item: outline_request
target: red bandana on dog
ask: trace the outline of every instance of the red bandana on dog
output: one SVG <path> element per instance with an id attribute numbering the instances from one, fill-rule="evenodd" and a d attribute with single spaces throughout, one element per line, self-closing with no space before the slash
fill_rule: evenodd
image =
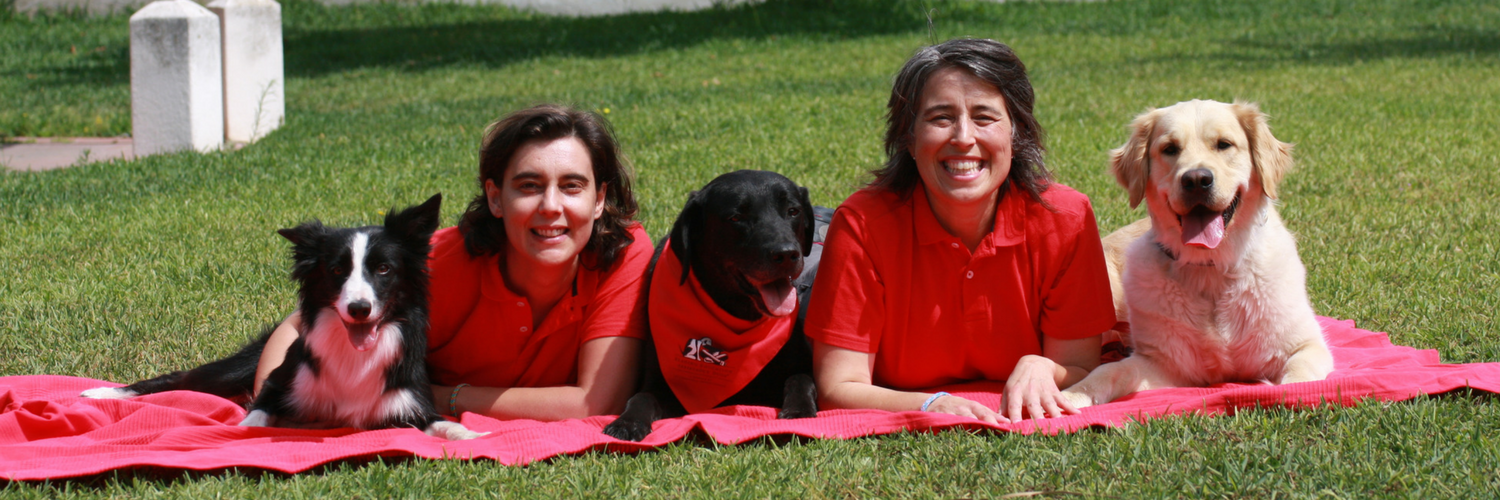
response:
<path id="1" fill-rule="evenodd" d="M 690 275 L 686 285 L 680 285 L 683 265 L 668 245 L 656 264 L 649 291 L 649 318 L 652 337 L 665 379 L 686 410 L 695 413 L 710 409 L 744 388 L 780 350 L 790 337 L 796 317 L 795 312 L 781 317 L 766 316 L 756 321 L 746 321 L 735 317 L 719 308 L 701 287 L 696 276 Z"/>

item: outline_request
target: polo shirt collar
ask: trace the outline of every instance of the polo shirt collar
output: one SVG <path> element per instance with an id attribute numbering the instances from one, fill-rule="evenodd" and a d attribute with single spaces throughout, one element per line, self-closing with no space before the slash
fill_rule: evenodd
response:
<path id="1" fill-rule="evenodd" d="M 998 201 L 994 225 L 986 240 L 996 247 L 1012 246 L 1022 243 L 1025 239 L 1025 192 L 1008 182 L 1001 189 L 1005 191 Z M 918 243 L 923 245 L 957 241 L 957 237 L 947 232 L 938 222 L 926 195 L 925 186 L 920 183 L 913 188 L 912 203 Z"/>
<path id="2" fill-rule="evenodd" d="M 507 249 L 498 254 L 490 256 L 489 261 L 483 268 L 481 279 L 481 289 L 484 296 L 489 299 L 507 303 L 521 301 L 523 297 L 509 289 L 500 270 L 501 262 Z M 598 273 L 581 266 L 574 278 L 572 291 L 562 299 L 559 305 L 567 305 L 574 310 L 587 306 L 593 296 L 599 280 Z"/>

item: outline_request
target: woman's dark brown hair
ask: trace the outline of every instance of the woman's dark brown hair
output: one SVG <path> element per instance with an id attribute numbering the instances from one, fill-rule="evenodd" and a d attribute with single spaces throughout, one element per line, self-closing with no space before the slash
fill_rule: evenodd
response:
<path id="1" fill-rule="evenodd" d="M 993 85 L 1000 91 L 1013 124 L 1012 149 L 1012 162 L 1007 179 L 1000 189 L 1002 195 L 1013 181 L 1038 201 L 1052 181 L 1052 175 L 1043 164 L 1043 130 L 1034 117 L 1033 110 L 1035 96 L 1024 65 L 1016 54 L 1005 44 L 990 39 L 956 39 L 918 50 L 907 62 L 895 78 L 888 106 L 887 127 L 884 144 L 888 159 L 883 167 L 872 172 L 876 178 L 869 185 L 907 195 L 921 182 L 910 148 L 914 140 L 913 132 L 925 86 L 932 75 L 946 68 L 960 68 Z"/>
<path id="2" fill-rule="evenodd" d="M 609 269 L 622 251 L 634 241 L 628 230 L 638 209 L 631 187 L 631 174 L 605 120 L 593 113 L 552 104 L 542 104 L 510 114 L 491 125 L 481 147 L 479 162 L 479 178 L 480 194 L 474 198 L 460 218 L 459 229 L 464 238 L 466 249 L 472 257 L 501 253 L 507 243 L 503 221 L 492 214 L 483 187 L 486 179 L 503 186 L 505 173 L 515 153 L 524 145 L 535 141 L 546 142 L 566 137 L 577 138 L 589 152 L 596 186 L 604 188 L 604 213 L 593 222 L 592 234 L 584 249 L 582 264 L 591 269 Z"/>

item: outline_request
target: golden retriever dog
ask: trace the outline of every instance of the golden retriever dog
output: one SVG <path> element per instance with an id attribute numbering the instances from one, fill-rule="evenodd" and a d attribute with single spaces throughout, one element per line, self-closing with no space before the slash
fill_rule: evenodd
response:
<path id="1" fill-rule="evenodd" d="M 1137 391 L 1167 387 L 1205 386 L 1225 382 L 1264 382 L 1278 384 L 1325 379 L 1335 366 L 1305 289 L 1305 270 L 1298 256 L 1295 241 L 1276 211 L 1277 185 L 1292 166 L 1291 145 L 1272 137 L 1265 115 L 1253 104 L 1193 100 L 1146 112 L 1134 119 L 1128 143 L 1112 151 L 1111 171 L 1128 191 L 1132 209 L 1145 200 L 1149 217 L 1117 231 L 1105 239 L 1111 270 L 1118 272 L 1116 299 L 1131 327 L 1127 342 L 1134 352 L 1122 361 L 1102 365 L 1063 393 L 1076 408 L 1103 403 Z"/>

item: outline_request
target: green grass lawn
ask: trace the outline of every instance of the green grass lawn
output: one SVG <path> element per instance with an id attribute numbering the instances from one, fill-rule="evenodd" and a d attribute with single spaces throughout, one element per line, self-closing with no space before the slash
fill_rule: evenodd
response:
<path id="1" fill-rule="evenodd" d="M 444 192 L 449 225 L 472 194 L 480 132 L 489 121 L 532 102 L 560 101 L 606 112 L 636 170 L 643 220 L 653 236 L 662 236 L 690 190 L 723 172 L 744 167 L 779 171 L 812 188 L 814 203 L 833 206 L 860 186 L 881 160 L 882 116 L 892 74 L 915 48 L 954 36 L 991 37 L 1011 44 L 1030 66 L 1052 166 L 1061 181 L 1091 196 L 1106 231 L 1141 217 L 1105 170 L 1108 150 L 1125 142 L 1127 121 L 1146 108 L 1194 98 L 1256 101 L 1271 115 L 1275 135 L 1295 144 L 1299 168 L 1282 187 L 1282 215 L 1298 238 L 1316 310 L 1390 335 L 1399 344 L 1439 350 L 1445 362 L 1500 362 L 1500 208 L 1500 6 L 1484 1 L 1341 1 L 1009 3 L 776 0 L 734 8 L 579 19 L 548 17 L 498 7 L 378 5 L 334 8 L 293 0 L 284 2 L 288 123 L 265 140 L 234 153 L 167 155 L 46 172 L 0 175 L 0 375 L 60 374 L 126 381 L 225 355 L 260 325 L 293 309 L 286 245 L 273 231 L 313 217 L 339 224 L 375 222 L 382 211 Z M 338 464 L 303 475 L 140 473 L 52 483 L 0 485 L 6 497 L 617 497 L 994 497 L 1023 491 L 1062 497 L 1494 497 L 1500 489 L 1500 406 L 1490 394 L 1458 394 L 1341 409 L 1248 411 L 1216 418 L 1184 417 L 1057 437 L 948 433 L 718 447 L 689 443 L 631 457 L 594 453 L 515 468 L 477 462 L 405 460 Z M 17 16 L 0 10 L 0 137 L 129 133 L 128 17 Z"/>

